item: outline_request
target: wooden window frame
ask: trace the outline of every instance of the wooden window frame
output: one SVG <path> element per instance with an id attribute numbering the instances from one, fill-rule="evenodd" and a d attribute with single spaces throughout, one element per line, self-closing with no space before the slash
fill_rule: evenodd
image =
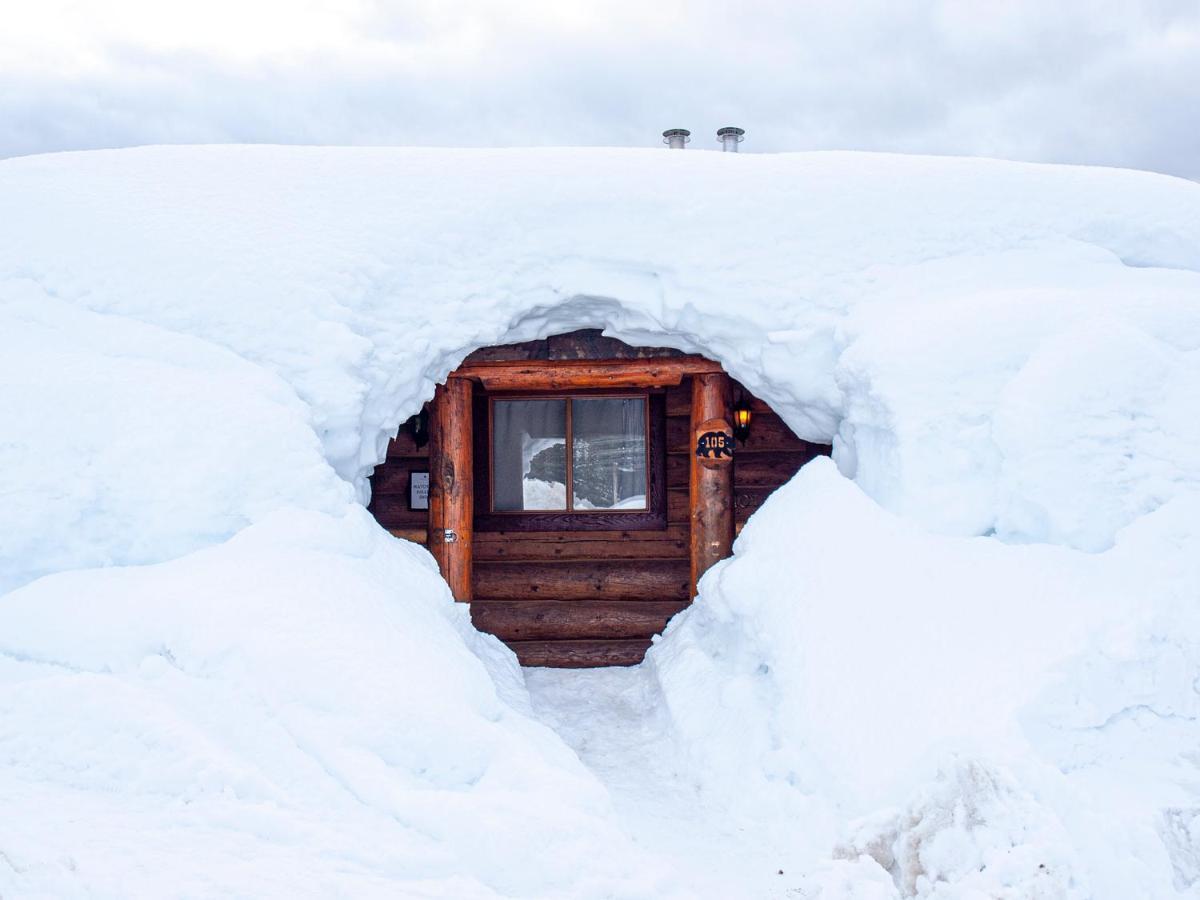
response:
<path id="1" fill-rule="evenodd" d="M 475 531 L 598 531 L 661 530 L 667 527 L 665 396 L 661 390 L 645 389 L 619 389 L 523 391 L 487 391 L 477 388 L 474 397 L 475 494 L 477 501 L 474 523 Z M 647 428 L 647 507 L 640 510 L 613 510 L 493 511 L 492 506 L 492 401 L 497 400 L 567 400 L 567 444 L 568 488 L 573 461 L 571 457 L 570 400 L 575 399 L 644 398 L 646 402 Z"/>

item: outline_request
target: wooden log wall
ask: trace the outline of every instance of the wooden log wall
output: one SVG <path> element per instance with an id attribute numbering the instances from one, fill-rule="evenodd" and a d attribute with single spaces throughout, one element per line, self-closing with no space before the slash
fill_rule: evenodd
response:
<path id="1" fill-rule="evenodd" d="M 830 455 L 831 446 L 808 442 L 798 438 L 777 414 L 764 402 L 755 397 L 734 381 L 732 391 L 734 399 L 744 396 L 749 399 L 753 412 L 751 432 L 748 442 L 737 444 L 734 463 L 734 510 L 735 532 L 739 530 L 773 491 L 788 481 L 803 464 L 820 455 Z M 687 522 L 689 507 L 688 483 L 692 448 L 690 422 L 692 391 L 689 379 L 679 386 L 666 391 L 668 516 L 670 522 Z"/>
<path id="2" fill-rule="evenodd" d="M 380 524 L 395 536 L 427 546 L 428 511 L 409 509 L 409 479 L 413 471 L 429 472 L 429 445 L 418 448 L 408 430 L 402 426 L 398 433 L 389 443 L 385 460 L 375 468 L 370 480 L 371 498 L 368 508 Z"/>
<path id="3" fill-rule="evenodd" d="M 715 438 L 728 442 L 733 440 L 731 420 L 733 402 L 730 380 L 725 373 L 692 376 L 691 433 L 688 444 L 689 477 L 690 561 L 689 595 L 694 596 L 701 577 L 711 566 L 730 555 L 734 534 L 733 509 L 733 459 L 719 451 L 702 459 L 697 444 L 711 441 Z"/>
<path id="4" fill-rule="evenodd" d="M 694 447 L 691 426 L 693 391 L 692 377 L 685 377 L 679 385 L 665 388 L 668 518 L 666 528 L 654 531 L 567 531 L 533 532 L 474 531 L 473 572 L 470 586 L 471 614 L 476 626 L 503 639 L 526 666 L 571 666 L 630 665 L 641 661 L 653 635 L 661 632 L 670 618 L 691 603 L 689 481 Z M 749 442 L 737 446 L 733 467 L 733 526 L 738 530 L 774 489 L 784 484 L 806 461 L 830 451 L 830 447 L 801 441 L 764 402 L 751 398 L 754 414 Z M 425 543 L 426 512 L 408 510 L 409 472 L 429 469 L 428 448 L 418 449 L 404 430 L 390 444 L 387 459 L 372 476 L 372 513 L 395 535 Z M 532 358 L 546 358 L 543 341 L 518 346 Z M 486 359 L 512 359 L 499 348 L 488 348 Z M 734 381 L 731 394 L 735 402 L 745 391 Z M 568 359 L 577 345 L 567 341 L 562 351 Z"/>
<path id="5" fill-rule="evenodd" d="M 450 378 L 445 385 L 438 385 L 430 418 L 430 455 L 431 465 L 428 501 L 428 544 L 456 600 L 469 601 L 471 596 L 474 520 L 474 497 L 472 415 L 472 383 L 464 379 Z"/>

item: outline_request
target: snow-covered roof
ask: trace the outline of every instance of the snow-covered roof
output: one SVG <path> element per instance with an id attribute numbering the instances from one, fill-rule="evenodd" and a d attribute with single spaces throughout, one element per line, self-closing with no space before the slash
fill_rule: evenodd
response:
<path id="1" fill-rule="evenodd" d="M 602 894 L 663 896 L 661 881 L 600 875 L 567 853 L 545 880 L 521 880 L 497 855 L 462 863 L 487 840 L 477 813 L 511 817 L 514 784 L 552 796 L 565 812 L 527 826 L 539 849 L 573 829 L 620 844 L 603 799 L 564 748 L 535 727 L 510 656 L 475 633 L 448 601 L 422 552 L 384 538 L 358 506 L 389 435 L 472 348 L 595 326 L 627 341 L 705 353 L 773 405 L 802 437 L 833 442 L 837 468 L 814 462 L 749 522 L 732 561 L 715 568 L 643 668 L 693 779 L 727 804 L 755 804 L 789 784 L 822 809 L 798 844 L 810 858 L 839 814 L 899 801 L 892 775 L 911 788 L 942 747 L 982 747 L 1015 768 L 996 775 L 982 752 L 913 799 L 909 825 L 874 822 L 845 839 L 860 869 L 879 833 L 906 841 L 969 793 L 1014 842 L 1044 848 L 1075 883 L 1161 886 L 1172 879 L 1149 800 L 1129 816 L 1152 880 L 1110 859 L 1070 791 L 1100 790 L 1104 823 L 1122 819 L 1120 766 L 1060 790 L 1039 766 L 1069 770 L 1124 744 L 1064 736 L 1057 723 L 1084 730 L 1139 714 L 1196 716 L 1189 677 L 1200 654 L 1191 637 L 1164 656 L 1162 635 L 1194 624 L 1180 598 L 1195 595 L 1200 438 L 1200 185 L 1141 172 L 841 152 L 768 155 L 616 150 L 465 150 L 169 147 L 0 160 L 0 592 L 54 572 L 175 560 L 157 568 L 73 572 L 44 579 L 0 599 L 0 673 L 40 687 L 7 695 L 24 771 L 61 791 L 130 789 L 120 772 L 62 780 L 61 771 L 108 772 L 112 760 L 55 737 L 58 719 L 41 716 L 48 695 L 77 717 L 99 707 L 149 742 L 127 771 L 166 773 L 163 790 L 205 790 L 204 766 L 259 804 L 303 794 L 317 811 L 336 794 L 233 697 L 255 696 L 356 798 L 342 820 L 370 835 L 378 811 L 431 837 L 455 862 L 420 869 L 453 896 L 543 896 L 580 877 Z M 393 654 L 412 654 L 444 689 L 433 707 Z M 426 789 L 474 798 L 438 816 L 414 799 Z M 208 718 L 222 702 L 255 737 L 242 739 Z M 194 708 L 175 671 L 214 692 Z M 254 768 L 260 752 L 286 772 L 282 786 Z M 1130 667 L 1162 688 L 1113 687 Z M 363 683 L 383 685 L 327 719 Z M 1055 688 L 1046 673 L 1061 663 L 1072 676 Z M 1124 638 L 1088 637 L 1104 623 Z M 472 865 L 469 889 L 450 876 Z M 1163 809 L 1186 799 L 1162 790 Z M 420 725 L 389 731 L 388 717 Z"/>
<path id="2" fill-rule="evenodd" d="M 162 542 L 181 550 L 191 529 L 208 541 L 282 502 L 328 508 L 342 496 L 326 462 L 364 498 L 366 478 L 396 427 L 471 348 L 595 325 L 634 343 L 668 344 L 708 354 L 778 408 L 801 437 L 837 442 L 838 464 L 880 502 L 940 530 L 1100 547 L 1169 483 L 1193 480 L 1198 473 L 1176 462 L 1123 474 L 1119 493 L 1083 506 L 1053 486 L 1109 481 L 1108 461 L 1066 462 L 1060 441 L 1092 403 L 1119 403 L 1153 416 L 1179 359 L 1200 342 L 1194 307 L 1200 264 L 1200 185 L 1148 173 L 975 160 L 844 153 L 765 155 L 623 150 L 453 150 L 248 147 L 160 147 L 10 159 L 0 165 L 0 293 L 10 314 L 8 365 L 43 337 L 49 346 L 29 361 L 46 375 L 8 402 L 30 419 L 47 402 L 63 410 L 53 422 L 36 421 L 49 446 L 89 446 L 100 431 L 80 424 L 98 417 L 116 429 L 138 409 L 105 408 L 103 378 L 132 377 L 145 368 L 146 411 L 167 377 L 202 377 L 186 410 L 166 399 L 153 410 L 158 438 L 143 433 L 139 478 L 245 468 L 248 482 L 221 508 L 162 511 Z M 295 430 L 252 453 L 206 421 L 272 415 L 260 405 L 292 408 Z M 70 353 L 85 349 L 96 377 L 52 387 L 73 376 L 53 354 Z M 71 519 L 73 502 L 55 465 L 58 504 L 40 528 Z M 111 561 L 149 561 L 159 553 L 128 536 Z M 26 477 L 14 487 L 21 520 L 35 513 L 19 498 L 46 493 Z M 196 448 L 182 457 L 172 435 L 187 429 Z M 1092 367 L 1095 352 L 1121 363 Z M 1135 429 L 1120 441 L 1150 440 Z"/>

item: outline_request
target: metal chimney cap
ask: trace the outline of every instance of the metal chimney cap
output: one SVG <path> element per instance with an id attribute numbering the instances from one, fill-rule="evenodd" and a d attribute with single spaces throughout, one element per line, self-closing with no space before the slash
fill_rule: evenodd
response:
<path id="1" fill-rule="evenodd" d="M 682 138 L 685 142 L 689 140 L 691 132 L 687 129 L 681 128 L 672 128 L 665 130 L 662 134 L 665 143 L 668 143 L 671 138 Z"/>
<path id="2" fill-rule="evenodd" d="M 736 137 L 739 141 L 742 140 L 746 130 L 733 126 L 725 126 L 717 130 L 717 137 L 722 139 L 728 136 Z"/>

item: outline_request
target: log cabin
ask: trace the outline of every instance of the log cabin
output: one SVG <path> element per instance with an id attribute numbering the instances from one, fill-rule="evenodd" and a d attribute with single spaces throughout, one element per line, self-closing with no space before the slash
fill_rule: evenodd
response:
<path id="1" fill-rule="evenodd" d="M 691 604 L 701 575 L 730 552 L 736 532 L 757 507 L 805 463 L 832 448 L 799 439 L 770 407 L 735 381 L 714 361 L 668 348 L 634 347 L 590 329 L 530 342 L 477 349 L 437 389 L 431 402 L 399 430 L 371 479 L 373 516 L 394 535 L 424 544 L 433 554 L 456 600 L 469 603 L 474 625 L 506 642 L 525 666 L 582 667 L 637 664 L 671 617 Z"/>

